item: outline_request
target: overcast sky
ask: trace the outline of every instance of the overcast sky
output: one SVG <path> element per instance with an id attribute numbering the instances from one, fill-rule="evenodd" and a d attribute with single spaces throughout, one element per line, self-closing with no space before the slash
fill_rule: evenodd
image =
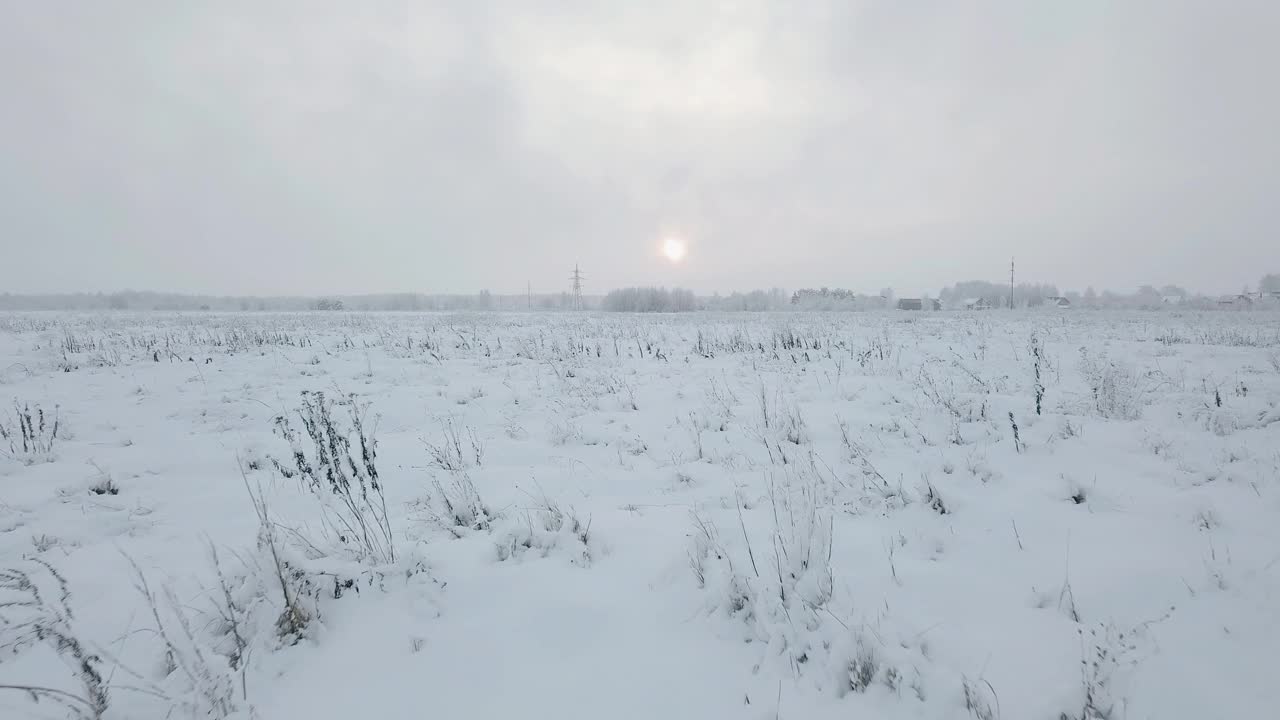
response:
<path id="1" fill-rule="evenodd" d="M 240 294 L 336 293 L 561 290 L 576 261 L 588 277 L 587 291 L 634 284 L 685 286 L 701 291 L 823 285 L 917 293 L 961 279 L 1006 279 L 1011 254 L 1022 278 L 1073 288 L 1175 283 L 1206 291 L 1234 291 L 1280 264 L 1280 3 L 1253 0 L 875 1 L 792 0 L 599 2 L 442 0 L 413 2 L 0 0 L 0 292 L 139 289 Z M 679 266 L 660 258 L 657 248 L 669 234 L 686 239 L 690 253 Z"/>

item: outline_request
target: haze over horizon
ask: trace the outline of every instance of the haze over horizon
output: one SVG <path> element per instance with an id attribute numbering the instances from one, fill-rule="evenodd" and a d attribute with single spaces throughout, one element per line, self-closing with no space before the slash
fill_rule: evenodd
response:
<path id="1" fill-rule="evenodd" d="M 35 293 L 136 289 L 224 295 L 303 295 L 402 292 L 559 292 L 577 262 L 592 294 L 625 285 L 682 286 L 702 292 L 823 286 L 919 293 L 968 279 L 1007 280 L 1009 257 L 1017 256 L 1019 280 L 1123 290 L 1172 282 L 1203 293 L 1233 292 L 1280 268 L 1276 197 L 1280 197 L 1280 93 L 1266 68 L 1280 67 L 1280 5 L 1250 0 L 1231 2 L 926 3 L 752 0 L 740 3 L 515 2 L 265 2 L 109 4 L 71 1 L 0 5 L 0 292 Z M 659 253 L 672 236 L 687 244 L 687 256 Z"/>

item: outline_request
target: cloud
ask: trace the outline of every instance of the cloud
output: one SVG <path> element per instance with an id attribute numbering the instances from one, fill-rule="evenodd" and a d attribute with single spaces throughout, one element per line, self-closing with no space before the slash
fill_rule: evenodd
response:
<path id="1" fill-rule="evenodd" d="M 1277 227 L 1270 200 L 1280 188 L 1279 144 L 1270 139 L 1280 106 L 1263 73 L 1280 59 L 1271 42 L 1280 12 L 1263 3 L 1158 2 L 1045 4 L 748 1 L 739 3 L 447 2 L 140 4 L 111 8 L 82 0 L 68 3 L 9 3 L 0 12 L 0 155 L 0 216 L 11 250 L 0 284 L 21 291 L 138 287 L 217 292 L 348 292 L 392 290 L 558 289 L 575 261 L 599 287 L 648 282 L 710 289 L 821 284 L 928 289 L 962 277 L 995 277 L 1013 253 L 1032 276 L 1066 286 L 1174 281 L 1213 290 L 1252 282 Z M 691 256 L 679 269 L 663 264 L 655 250 L 668 232 L 688 237 Z"/>

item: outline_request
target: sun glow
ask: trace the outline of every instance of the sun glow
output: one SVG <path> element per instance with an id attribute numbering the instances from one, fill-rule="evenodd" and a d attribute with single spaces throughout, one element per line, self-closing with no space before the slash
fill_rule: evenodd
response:
<path id="1" fill-rule="evenodd" d="M 671 263 L 678 263 L 682 261 L 687 253 L 687 247 L 685 242 L 677 238 L 668 238 L 663 242 L 662 249 L 662 253 Z"/>

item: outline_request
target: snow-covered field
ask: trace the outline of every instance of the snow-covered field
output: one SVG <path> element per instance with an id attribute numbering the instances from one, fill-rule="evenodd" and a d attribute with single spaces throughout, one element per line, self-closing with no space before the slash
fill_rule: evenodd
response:
<path id="1" fill-rule="evenodd" d="M 1280 317 L 1265 313 L 1158 314 L 978 313 L 641 317 L 586 315 L 0 315 L 0 648 L 0 717 L 208 718 L 984 718 L 1273 718 L 1280 701 L 1273 656 L 1280 645 Z"/>

